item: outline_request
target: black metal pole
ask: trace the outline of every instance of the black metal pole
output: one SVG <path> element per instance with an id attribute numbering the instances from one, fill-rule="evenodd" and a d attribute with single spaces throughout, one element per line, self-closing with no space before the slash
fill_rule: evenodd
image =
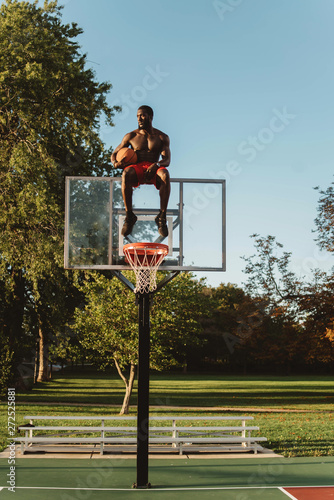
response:
<path id="1" fill-rule="evenodd" d="M 150 344 L 150 293 L 138 294 L 139 331 L 138 354 L 138 391 L 137 414 L 137 482 L 134 486 L 137 488 L 149 488 L 150 484 L 148 481 L 148 457 L 149 417 L 149 366 Z"/>

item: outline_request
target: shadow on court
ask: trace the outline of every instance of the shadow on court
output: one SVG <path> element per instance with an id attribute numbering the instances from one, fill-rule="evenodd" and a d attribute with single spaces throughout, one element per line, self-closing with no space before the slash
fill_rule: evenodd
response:
<path id="1" fill-rule="evenodd" d="M 116 458 L 94 460 L 83 459 L 17 458 L 15 466 L 15 500 L 26 500 L 102 500 L 135 498 L 139 500 L 149 499 L 166 500 L 174 499 L 193 500 L 219 499 L 230 500 L 281 500 L 293 498 L 280 488 L 302 486 L 334 486 L 334 457 L 320 457 L 316 458 L 300 458 L 288 459 L 284 458 L 212 459 L 150 459 L 149 479 L 152 485 L 151 490 L 134 490 L 130 487 L 136 479 L 136 461 L 131 459 Z M 14 498 L 11 491 L 7 491 L 9 467 L 8 459 L 0 459 L 0 500 Z M 312 494 L 315 500 L 323 499 L 315 489 Z"/>

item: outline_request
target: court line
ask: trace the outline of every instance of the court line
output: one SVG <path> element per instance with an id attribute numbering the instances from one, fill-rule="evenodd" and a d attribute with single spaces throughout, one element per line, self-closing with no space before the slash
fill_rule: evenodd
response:
<path id="1" fill-rule="evenodd" d="M 292 500 L 298 500 L 297 498 L 288 492 L 287 491 L 286 492 L 284 488 L 280 487 L 281 488 L 277 488 Z"/>
<path id="2" fill-rule="evenodd" d="M 324 485 L 306 486 L 287 486 L 283 487 L 276 485 L 270 485 L 265 486 L 237 486 L 215 487 L 204 487 L 200 488 L 196 487 L 192 487 L 160 488 L 154 488 L 156 487 L 146 489 L 146 491 L 158 492 L 159 491 L 191 491 L 226 490 L 237 490 L 266 489 L 277 489 L 284 493 L 288 496 L 293 500 L 297 500 L 295 497 L 286 491 L 285 492 L 285 488 L 320 488 L 324 487 L 329 488 L 334 488 L 334 486 L 329 485 L 323 486 Z M 46 487 L 32 486 L 16 486 L 15 489 L 25 489 L 48 490 L 63 490 L 78 491 L 76 490 L 85 491 L 142 491 L 142 489 L 130 488 L 99 488 L 77 487 Z M 7 486 L 3 487 L 0 486 L 0 490 L 8 488 Z"/>
<path id="3" fill-rule="evenodd" d="M 163 488 L 149 488 L 144 490 L 147 491 L 157 492 L 161 491 L 191 491 L 224 490 L 234 490 L 267 489 L 278 489 L 278 486 L 243 486 L 245 487 L 237 486 L 231 486 L 229 487 L 205 487 L 199 488 L 195 487 Z M 143 491 L 142 489 L 130 488 L 98 488 L 76 487 L 52 487 L 16 486 L 15 489 L 21 489 L 44 490 L 54 490 L 85 491 Z"/>

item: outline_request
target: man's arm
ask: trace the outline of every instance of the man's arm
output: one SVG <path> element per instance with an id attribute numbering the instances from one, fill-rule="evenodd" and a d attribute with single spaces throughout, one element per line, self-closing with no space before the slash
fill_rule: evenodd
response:
<path id="1" fill-rule="evenodd" d="M 129 147 L 130 145 L 130 141 L 135 133 L 131 132 L 130 132 L 123 137 L 122 141 L 119 146 L 116 147 L 111 156 L 111 161 L 112 163 L 114 168 L 119 168 L 123 167 L 125 163 L 124 159 L 117 163 L 116 156 L 119 150 L 125 147 Z"/>
<path id="2" fill-rule="evenodd" d="M 163 149 L 161 153 L 162 159 L 159 163 L 161 167 L 167 167 L 170 165 L 171 157 L 170 145 L 170 141 L 168 136 L 164 134 L 163 147 Z"/>
<path id="3" fill-rule="evenodd" d="M 153 163 L 147 170 L 145 174 L 144 179 L 147 181 L 151 179 L 155 174 L 160 167 L 167 167 L 170 165 L 171 157 L 170 146 L 170 142 L 169 138 L 165 133 L 163 136 L 163 148 L 161 152 L 162 159 L 157 162 Z"/>

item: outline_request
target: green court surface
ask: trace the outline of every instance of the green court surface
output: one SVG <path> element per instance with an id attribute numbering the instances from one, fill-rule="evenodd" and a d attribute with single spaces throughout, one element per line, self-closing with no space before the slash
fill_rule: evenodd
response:
<path id="1" fill-rule="evenodd" d="M 7 488 L 9 468 L 8 459 L 0 459 L 0 500 L 12 499 L 21 500 L 108 500 L 112 499 L 123 500 L 134 498 L 140 500 L 169 500 L 173 499 L 192 500 L 222 499 L 227 500 L 285 500 L 289 499 L 302 500 L 306 499 L 319 500 L 334 499 L 334 457 L 294 458 L 262 458 L 221 459 L 181 459 L 177 458 L 159 459 L 151 459 L 149 465 L 149 479 L 152 485 L 151 489 L 141 490 L 131 488 L 136 479 L 136 460 L 120 458 L 94 459 L 17 458 L 15 465 L 15 497 Z"/>

